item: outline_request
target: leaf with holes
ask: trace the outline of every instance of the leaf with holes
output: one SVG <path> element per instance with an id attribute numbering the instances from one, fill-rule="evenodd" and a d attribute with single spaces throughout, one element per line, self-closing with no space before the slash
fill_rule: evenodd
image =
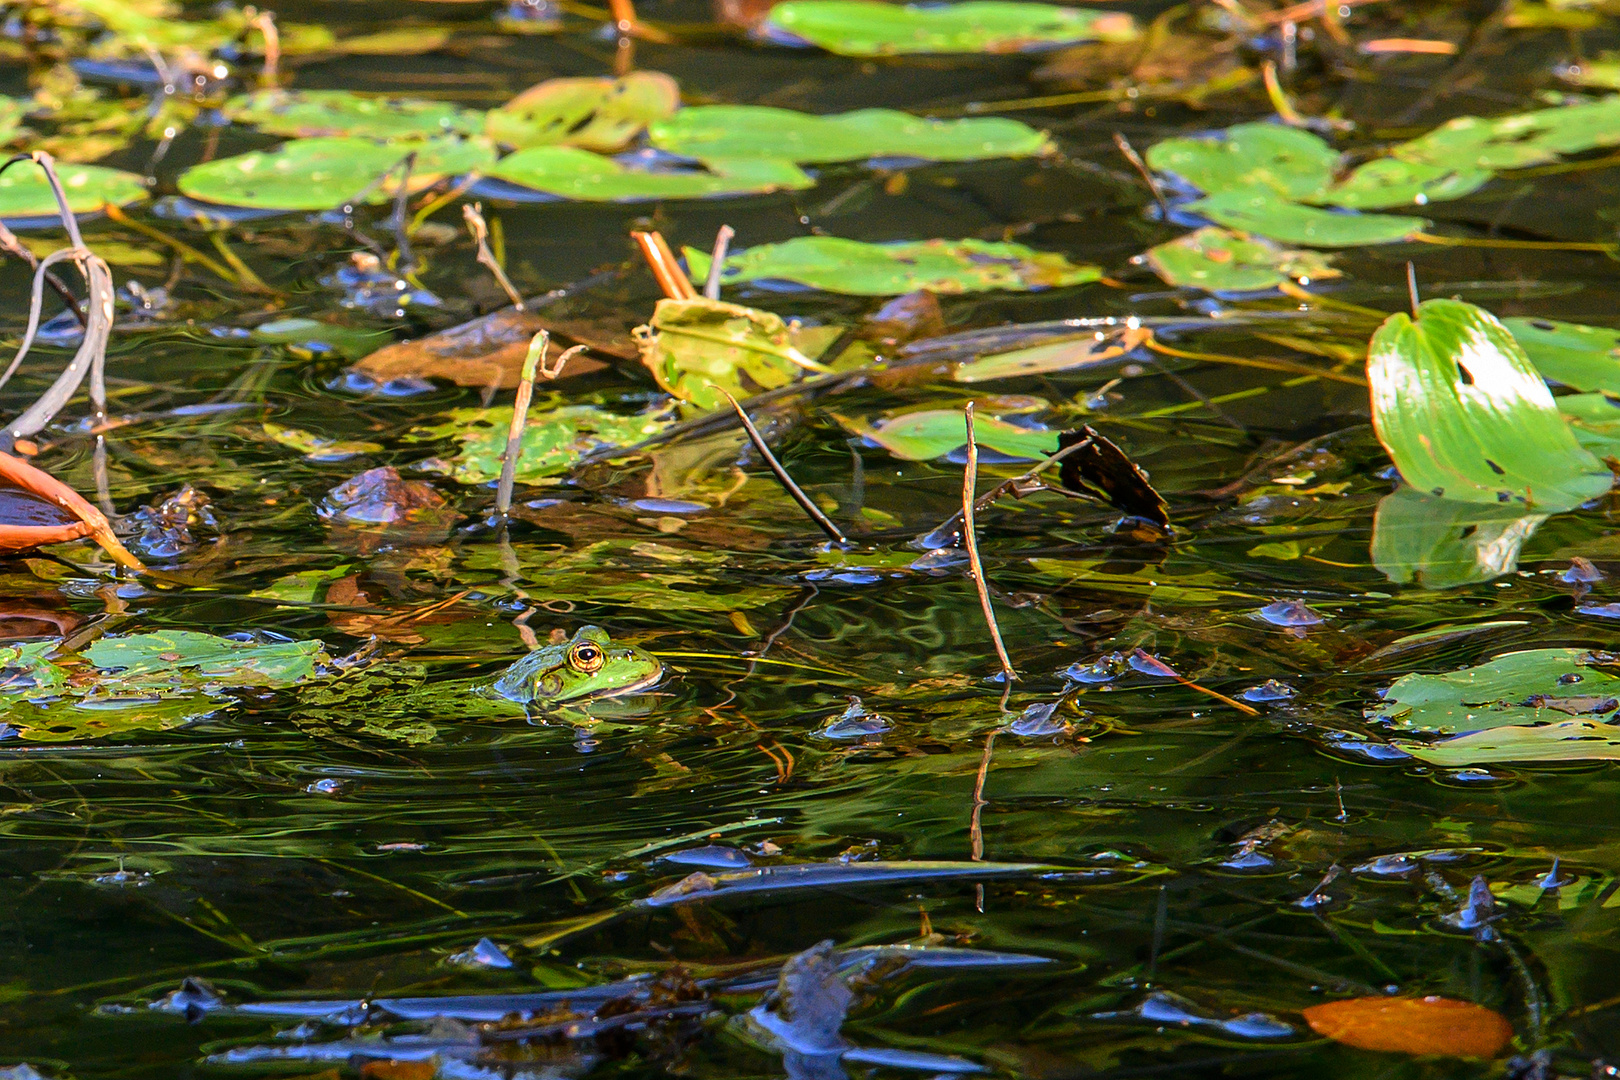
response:
<path id="1" fill-rule="evenodd" d="M 230 120 L 255 126 L 266 133 L 295 137 L 350 136 L 397 140 L 421 139 L 439 135 L 476 133 L 483 126 L 483 115 L 445 102 L 365 96 L 342 90 L 317 90 L 305 91 L 265 90 L 229 99 L 221 109 Z"/>
<path id="2" fill-rule="evenodd" d="M 680 103 L 678 84 L 672 77 L 658 72 L 635 72 L 618 79 L 588 77 L 551 79 L 529 88 L 485 116 L 485 134 L 498 143 L 518 149 L 543 146 L 564 145 L 605 152 L 618 151 L 630 143 L 648 124 L 674 114 Z"/>
<path id="3" fill-rule="evenodd" d="M 1409 674 L 1395 681 L 1383 694 L 1379 704 L 1366 710 L 1367 719 L 1391 724 L 1404 730 L 1451 734 L 1562 721 L 1573 718 L 1612 719 L 1620 706 L 1620 669 L 1615 668 L 1616 657 L 1578 648 L 1552 648 L 1517 651 L 1498 656 L 1484 664 L 1440 674 Z"/>
<path id="4" fill-rule="evenodd" d="M 1530 726 L 1504 726 L 1433 742 L 1399 739 L 1390 740 L 1391 745 L 1420 761 L 1448 768 L 1511 762 L 1522 763 L 1603 760 L 1620 760 L 1620 729 L 1609 721 L 1570 719 Z"/>
<path id="5" fill-rule="evenodd" d="M 414 192 L 451 175 L 486 170 L 496 159 L 492 146 L 478 140 L 436 138 L 413 143 L 391 144 L 355 137 L 317 137 L 291 141 L 269 151 L 256 151 L 191 167 L 178 178 L 179 191 L 192 198 L 220 204 L 270 210 L 315 211 L 336 208 L 365 195 L 369 202 L 386 202 L 397 190 L 402 163 L 407 154 L 416 154 L 408 186 Z"/>
<path id="6" fill-rule="evenodd" d="M 667 412 L 622 415 L 594 405 L 539 404 L 528 414 L 520 442 L 517 480 L 530 484 L 566 472 L 586 453 L 605 447 L 631 445 L 653 436 L 674 421 Z M 494 409 L 454 409 L 434 423 L 413 429 L 407 436 L 410 441 L 452 440 L 459 447 L 452 457 L 438 463 L 450 477 L 464 484 L 484 484 L 500 476 L 513 408 L 505 406 Z"/>
<path id="7" fill-rule="evenodd" d="M 1535 318 L 1516 317 L 1502 320 L 1544 378 L 1580 391 L 1604 391 L 1620 395 L 1620 330 Z"/>
<path id="8" fill-rule="evenodd" d="M 1170 285 L 1198 287 L 1213 292 L 1240 292 L 1270 289 L 1290 280 L 1318 280 L 1340 276 L 1329 264 L 1328 257 L 1315 252 L 1285 249 L 1261 237 L 1251 237 L 1211 225 L 1150 249 L 1141 258 Z"/>
<path id="9" fill-rule="evenodd" d="M 1263 187 L 1243 187 L 1223 190 L 1188 204 L 1183 208 L 1227 227 L 1285 243 L 1314 247 L 1350 247 L 1398 242 L 1424 230 L 1426 219 L 1404 216 L 1338 211 L 1288 202 L 1274 191 Z"/>
<path id="10" fill-rule="evenodd" d="M 981 0 L 939 5 L 904 5 L 861 0 L 785 0 L 772 8 L 759 32 L 769 40 L 782 44 L 809 44 L 849 57 L 905 54 L 1006 53 L 1087 41 L 1132 41 L 1140 34 L 1130 15 L 1008 0 Z"/>
<path id="11" fill-rule="evenodd" d="M 1144 159 L 1153 170 L 1174 176 L 1207 195 L 1238 188 L 1257 188 L 1292 200 L 1307 197 L 1331 184 L 1338 155 L 1317 135 L 1275 123 L 1254 122 L 1236 125 L 1221 132 L 1201 137 L 1178 137 L 1162 141 L 1149 148 Z"/>
<path id="12" fill-rule="evenodd" d="M 1098 267 L 1073 264 L 1059 254 L 1036 251 L 1020 244 L 974 240 L 930 240 L 877 245 L 831 236 L 806 236 L 774 244 L 759 245 L 727 257 L 721 276 L 723 285 L 755 281 L 786 281 L 845 295 L 896 296 L 923 288 L 937 294 L 956 294 L 994 290 L 1023 291 L 1071 285 L 1097 280 L 1102 273 Z M 694 281 L 703 282 L 709 274 L 710 257 L 690 246 L 683 250 Z"/>
<path id="13" fill-rule="evenodd" d="M 805 371 L 824 373 L 828 370 L 800 350 L 794 329 L 772 312 L 701 298 L 659 300 L 650 323 L 633 331 L 643 362 L 661 387 L 677 398 L 708 412 L 729 406 L 721 389 L 740 399 L 788 385 Z"/>
<path id="14" fill-rule="evenodd" d="M 800 189 L 814 186 L 814 180 L 790 161 L 768 158 L 712 160 L 695 169 L 641 169 L 627 167 L 615 160 L 572 147 L 544 146 L 521 150 L 505 158 L 486 173 L 495 179 L 572 200 L 625 202 L 664 199 L 710 198 Z"/>
<path id="15" fill-rule="evenodd" d="M 1460 301 L 1437 299 L 1421 304 L 1416 320 L 1400 312 L 1386 320 L 1369 343 L 1368 371 L 1375 431 L 1406 481 L 1419 490 L 1457 501 L 1517 505 L 1547 513 L 1570 509 L 1609 490 L 1613 476 L 1591 453 L 1581 448 L 1561 416 L 1549 390 L 1510 332 L 1487 311 Z"/>
<path id="16" fill-rule="evenodd" d="M 1050 152 L 1054 146 L 1044 133 L 1018 121 L 1003 118 L 927 119 L 890 109 L 866 109 L 841 114 L 821 116 L 786 109 L 751 105 L 690 106 L 649 126 L 649 142 L 660 149 L 683 156 L 701 159 L 719 158 L 772 157 L 802 163 L 856 161 L 882 157 L 946 162 L 1041 155 Z"/>

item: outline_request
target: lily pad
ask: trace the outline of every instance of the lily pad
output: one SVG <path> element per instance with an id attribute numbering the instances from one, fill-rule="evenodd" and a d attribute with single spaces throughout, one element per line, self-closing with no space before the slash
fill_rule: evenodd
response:
<path id="1" fill-rule="evenodd" d="M 1548 388 L 1510 332 L 1487 311 L 1460 301 L 1438 299 L 1421 304 L 1416 320 L 1401 312 L 1389 317 L 1374 335 L 1369 347 L 1368 370 L 1375 431 L 1406 481 L 1419 490 L 1456 501 L 1518 505 L 1547 512 L 1566 510 L 1606 492 L 1613 485 L 1611 472 L 1579 445 L 1560 415 Z"/>
<path id="2" fill-rule="evenodd" d="M 867 420 L 834 414 L 835 419 L 850 432 L 870 440 L 902 460 L 923 461 L 941 458 L 967 445 L 963 412 L 956 410 L 923 410 Z M 1057 450 L 1057 432 L 1021 426 L 988 414 L 974 416 L 975 439 L 978 444 L 1014 458 L 1036 460 L 1049 456 Z"/>
<path id="3" fill-rule="evenodd" d="M 1331 184 L 1338 154 L 1315 134 L 1276 123 L 1242 123 L 1210 136 L 1169 138 L 1149 148 L 1144 159 L 1153 170 L 1173 175 L 1208 195 L 1236 188 L 1260 188 L 1293 200 L 1308 197 Z"/>
<path id="4" fill-rule="evenodd" d="M 1606 721 L 1570 719 L 1529 726 L 1503 726 L 1430 743 L 1396 739 L 1391 744 L 1416 759 L 1443 767 L 1458 767 L 1503 762 L 1549 762 L 1595 760 L 1620 760 L 1620 729 Z"/>
<path id="5" fill-rule="evenodd" d="M 721 277 L 723 285 L 765 280 L 793 282 L 829 292 L 853 295 L 895 296 L 921 289 L 946 294 L 999 290 L 1019 291 L 1064 286 L 1097 280 L 1102 273 L 1098 267 L 1072 264 L 1060 255 L 1036 251 L 1019 244 L 971 240 L 933 240 L 875 245 L 837 237 L 807 236 L 775 244 L 758 245 L 726 258 Z M 690 247 L 683 250 L 694 281 L 706 281 L 711 257 Z"/>
<path id="6" fill-rule="evenodd" d="M 1504 170 L 1546 163 L 1566 155 L 1620 144 L 1620 94 L 1595 101 L 1494 118 L 1459 117 L 1425 135 L 1394 148 L 1391 155 L 1401 160 L 1455 169 Z"/>
<path id="7" fill-rule="evenodd" d="M 320 641 L 260 643 L 235 640 L 198 632 L 174 630 L 99 639 L 83 650 L 81 656 L 100 669 L 116 669 L 119 684 L 127 687 L 153 676 L 165 684 L 172 683 L 178 671 L 236 686 L 288 687 L 315 677 L 325 657 Z"/>
<path id="8" fill-rule="evenodd" d="M 880 157 L 946 161 L 960 161 L 1040 155 L 1050 152 L 1054 146 L 1044 133 L 1018 121 L 1001 118 L 930 120 L 894 110 L 876 108 L 825 116 L 772 107 L 745 105 L 689 106 L 651 125 L 648 136 L 652 145 L 671 153 L 698 159 L 768 157 L 803 163 L 852 161 Z"/>
<path id="9" fill-rule="evenodd" d="M 770 158 L 715 160 L 703 162 L 703 169 L 634 169 L 608 158 L 573 147 L 543 146 L 518 151 L 484 172 L 492 178 L 569 199 L 585 201 L 637 201 L 745 195 L 813 187 L 815 181 L 790 161 Z"/>
<path id="10" fill-rule="evenodd" d="M 291 141 L 269 151 L 257 151 L 195 166 L 180 175 L 177 186 L 184 195 L 203 201 L 250 208 L 293 211 L 315 211 L 337 208 L 366 194 L 367 202 L 386 202 L 398 188 L 400 163 L 409 152 L 416 155 L 408 186 L 412 190 L 422 189 L 449 175 L 486 171 L 496 158 L 492 146 L 477 140 L 436 138 L 405 144 L 389 144 L 356 137 L 317 137 Z"/>
<path id="11" fill-rule="evenodd" d="M 445 102 L 374 97 L 337 90 L 298 91 L 266 90 L 228 100 L 221 111 L 233 121 L 251 124 L 268 133 L 294 137 L 349 136 L 398 140 L 418 139 L 447 134 L 475 134 L 483 125 L 483 115 Z"/>
<path id="12" fill-rule="evenodd" d="M 485 134 L 496 142 L 515 148 L 564 145 L 605 152 L 618 151 L 630 143 L 649 123 L 670 116 L 679 106 L 679 88 L 673 77 L 657 72 L 634 72 L 622 78 L 562 78 L 549 80 L 526 90 L 485 116 Z"/>
<path id="13" fill-rule="evenodd" d="M 1286 243 L 1315 247 L 1350 247 L 1402 241 L 1423 230 L 1427 223 L 1424 218 L 1330 210 L 1286 201 L 1277 191 L 1262 185 L 1222 190 L 1186 205 L 1185 209 L 1224 226 Z"/>
<path id="14" fill-rule="evenodd" d="M 742 306 L 699 298 L 687 300 L 663 299 L 657 303 L 652 321 L 633 332 L 642 360 L 660 386 L 674 396 L 707 412 L 728 406 L 721 388 L 740 398 L 791 384 L 803 371 L 827 371 L 797 348 L 791 328 L 776 314 Z"/>
<path id="15" fill-rule="evenodd" d="M 664 429 L 673 419 L 666 413 L 627 415 L 614 413 L 592 404 L 531 409 L 521 437 L 517 480 L 530 483 L 567 472 L 582 455 L 606 446 L 634 445 Z M 449 476 L 463 484 L 482 484 L 499 478 L 513 411 L 510 406 L 488 409 L 456 409 L 432 424 L 413 429 L 409 437 L 417 441 L 452 439 L 460 445 L 456 454 L 443 463 Z"/>
<path id="16" fill-rule="evenodd" d="M 1606 393 L 1566 395 L 1556 399 L 1558 407 L 1579 445 L 1608 462 L 1620 459 L 1620 398 Z"/>
<path id="17" fill-rule="evenodd" d="M 1477 190 L 1490 180 L 1493 174 L 1490 170 L 1402 160 L 1390 157 L 1377 159 L 1363 164 L 1342 181 L 1306 197 L 1304 201 L 1357 210 L 1370 210 L 1409 206 L 1416 206 L 1463 197 Z"/>
<path id="18" fill-rule="evenodd" d="M 771 40 L 786 44 L 807 43 L 841 55 L 864 56 L 907 54 L 987 53 L 1019 52 L 1089 41 L 1131 41 L 1140 33 L 1131 17 L 1122 13 L 1078 9 L 1046 4 L 985 0 L 925 6 L 881 3 L 870 0 L 786 0 L 773 6 L 761 30 Z"/>
<path id="19" fill-rule="evenodd" d="M 1620 395 L 1620 331 L 1580 324 L 1519 317 L 1505 319 L 1501 322 L 1513 335 L 1543 377 L 1580 391 L 1606 391 Z"/>
<path id="20" fill-rule="evenodd" d="M 1310 281 L 1340 276 L 1330 265 L 1327 257 L 1315 252 L 1285 249 L 1269 241 L 1211 226 L 1154 247 L 1145 253 L 1144 260 L 1169 284 L 1202 288 L 1214 292 L 1237 292 L 1269 289 L 1290 280 Z"/>
<path id="21" fill-rule="evenodd" d="M 1500 655 L 1484 664 L 1440 674 L 1412 674 L 1401 677 L 1384 692 L 1381 704 L 1366 711 L 1367 718 L 1387 722 L 1403 729 L 1448 734 L 1582 718 L 1611 717 L 1620 707 L 1620 669 L 1614 668 L 1615 658 L 1579 648 L 1529 649 Z"/>
<path id="22" fill-rule="evenodd" d="M 141 177 L 125 171 L 95 165 L 57 164 L 57 172 L 71 211 L 76 214 L 90 214 L 98 211 L 107 204 L 123 207 L 146 198 L 149 190 Z M 58 213 L 58 204 L 43 171 L 30 163 L 19 162 L 0 174 L 0 218 L 55 217 Z"/>

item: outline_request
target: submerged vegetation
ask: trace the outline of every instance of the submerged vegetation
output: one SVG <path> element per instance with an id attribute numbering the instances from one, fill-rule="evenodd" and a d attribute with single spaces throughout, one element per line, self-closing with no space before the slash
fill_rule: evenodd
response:
<path id="1" fill-rule="evenodd" d="M 1619 862 L 1608 824 L 1620 753 L 1620 427 L 1619 8 L 1599 0 L 907 4 L 846 0 L 554 0 L 201 6 L 158 0 L 25 0 L 5 5 L 0 236 L 8 282 L 0 444 L 0 884 L 12 922 L 0 1080 L 192 1075 L 371 1078 L 856 1075 L 1554 1077 L 1614 1075 Z"/>

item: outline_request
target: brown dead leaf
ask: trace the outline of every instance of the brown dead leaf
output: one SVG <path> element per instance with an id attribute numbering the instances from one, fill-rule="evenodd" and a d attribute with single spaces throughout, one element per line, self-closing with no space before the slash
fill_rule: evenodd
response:
<path id="1" fill-rule="evenodd" d="M 624 325 L 615 325 L 611 319 L 556 319 L 544 317 L 537 311 L 508 307 L 420 339 L 388 345 L 360 360 L 352 369 L 381 382 L 399 378 L 445 379 L 466 387 L 513 389 L 519 384 L 519 373 L 531 339 L 542 329 L 550 330 L 554 355 L 574 344 L 586 344 L 592 351 L 619 359 L 632 360 L 638 355 Z M 605 364 L 586 355 L 571 359 L 562 373 L 563 378 L 604 369 Z"/>
<path id="2" fill-rule="evenodd" d="M 388 1059 L 365 1062 L 359 1069 L 359 1074 L 362 1080 L 433 1080 L 437 1070 L 437 1064 L 433 1059 L 419 1060 L 404 1060 Z"/>
<path id="3" fill-rule="evenodd" d="M 1431 1054 L 1488 1059 L 1498 1056 L 1510 1042 L 1514 1031 L 1508 1021 L 1495 1011 L 1472 1003 L 1434 996 L 1419 998 L 1363 997 L 1314 1005 L 1303 1010 L 1303 1016 L 1314 1032 L 1340 1043 L 1361 1049 L 1421 1055 Z"/>

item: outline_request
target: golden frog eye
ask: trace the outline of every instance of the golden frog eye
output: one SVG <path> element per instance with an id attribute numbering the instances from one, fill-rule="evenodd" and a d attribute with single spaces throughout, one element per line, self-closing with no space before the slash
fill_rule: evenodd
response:
<path id="1" fill-rule="evenodd" d="M 582 642 L 573 646 L 569 653 L 569 663 L 574 669 L 587 673 L 592 673 L 601 668 L 605 661 L 605 655 L 602 649 L 594 643 L 588 642 Z"/>

